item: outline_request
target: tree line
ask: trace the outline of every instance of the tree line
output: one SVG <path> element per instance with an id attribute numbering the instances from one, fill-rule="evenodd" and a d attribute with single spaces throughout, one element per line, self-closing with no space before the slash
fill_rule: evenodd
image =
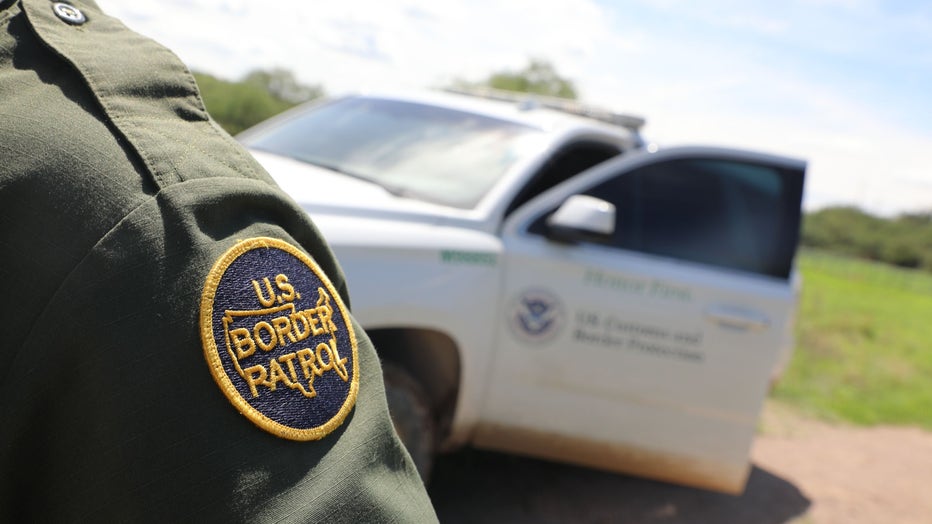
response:
<path id="1" fill-rule="evenodd" d="M 237 81 L 221 79 L 207 73 L 194 71 L 194 75 L 207 111 L 220 126 L 233 135 L 296 105 L 325 95 L 323 88 L 318 85 L 306 85 L 297 80 L 293 73 L 285 69 L 254 70 Z"/>
<path id="2" fill-rule="evenodd" d="M 802 245 L 841 254 L 885 263 L 901 267 L 932 271 L 932 212 L 905 213 L 893 218 L 878 217 L 856 207 L 848 206 L 839 206 L 822 209 L 805 215 L 802 231 Z"/>
<path id="3" fill-rule="evenodd" d="M 256 70 L 235 81 L 218 78 L 205 72 L 193 72 L 206 108 L 215 121 L 228 132 L 234 135 L 293 106 L 326 95 L 321 85 L 310 85 L 300 82 L 290 70 L 279 68 L 268 70 Z M 531 93 L 573 99 L 577 98 L 577 90 L 572 81 L 560 75 L 552 64 L 542 59 L 531 59 L 523 69 L 498 71 L 479 81 L 470 81 L 459 78 L 453 80 L 451 87 L 465 88 L 482 86 L 505 90 Z"/>

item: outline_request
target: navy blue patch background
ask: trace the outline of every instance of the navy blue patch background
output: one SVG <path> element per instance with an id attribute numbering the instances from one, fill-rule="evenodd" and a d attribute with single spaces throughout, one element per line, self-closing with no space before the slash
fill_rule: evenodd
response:
<path id="1" fill-rule="evenodd" d="M 217 285 L 212 314 L 213 337 L 225 372 L 243 399 L 259 412 L 278 423 L 291 428 L 304 430 L 322 426 L 338 413 L 348 397 L 353 377 L 353 364 L 352 343 L 343 313 L 331 291 L 312 270 L 294 255 L 276 247 L 257 247 L 242 254 L 230 264 Z M 259 385 L 259 397 L 253 397 L 248 384 L 237 372 L 226 345 L 223 318 L 227 310 L 240 311 L 262 309 L 251 281 L 268 277 L 273 286 L 277 274 L 286 274 L 289 282 L 300 295 L 294 302 L 296 310 L 316 308 L 319 288 L 323 288 L 331 296 L 330 304 L 333 310 L 332 319 L 337 328 L 335 335 L 340 358 L 347 357 L 346 368 L 350 378 L 345 383 L 333 369 L 315 378 L 313 386 L 317 393 L 317 397 L 309 398 L 280 382 L 275 392 Z M 286 354 L 307 347 L 313 350 L 319 342 L 328 342 L 331 335 L 327 334 L 273 349 L 267 353 L 258 348 L 255 355 L 265 356 L 255 361 L 268 369 L 269 358 Z M 303 373 L 298 369 L 298 376 L 303 379 Z"/>

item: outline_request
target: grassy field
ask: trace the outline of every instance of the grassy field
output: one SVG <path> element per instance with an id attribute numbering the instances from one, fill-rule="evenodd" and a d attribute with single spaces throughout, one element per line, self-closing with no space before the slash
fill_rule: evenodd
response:
<path id="1" fill-rule="evenodd" d="M 798 262 L 805 280 L 797 320 L 797 348 L 789 369 L 773 393 L 775 399 L 787 402 L 806 412 L 827 420 L 841 420 L 865 425 L 880 424 L 918 425 L 932 430 L 932 274 L 813 252 L 803 252 Z"/>

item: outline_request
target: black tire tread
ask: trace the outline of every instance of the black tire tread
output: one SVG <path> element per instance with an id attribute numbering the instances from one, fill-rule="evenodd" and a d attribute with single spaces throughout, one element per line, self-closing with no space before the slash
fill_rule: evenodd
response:
<path id="1" fill-rule="evenodd" d="M 402 368 L 392 363 L 382 363 L 383 375 L 390 414 L 396 430 L 412 458 L 425 484 L 429 479 L 435 451 L 435 426 L 430 402 L 421 384 Z"/>

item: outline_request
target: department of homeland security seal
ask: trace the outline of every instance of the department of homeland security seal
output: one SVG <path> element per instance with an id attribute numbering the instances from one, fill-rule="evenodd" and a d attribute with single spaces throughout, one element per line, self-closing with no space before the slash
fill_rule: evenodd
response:
<path id="1" fill-rule="evenodd" d="M 526 342 L 533 343 L 547 342 L 554 339 L 561 331 L 565 322 L 565 313 L 561 302 L 557 296 L 550 292 L 542 289 L 529 289 L 514 298 L 511 303 L 508 313 L 512 330 L 519 338 Z"/>
<path id="2" fill-rule="evenodd" d="M 331 282 L 311 258 L 287 242 L 271 238 L 253 238 L 239 242 L 217 260 L 207 277 L 201 301 L 200 324 L 204 353 L 212 374 L 223 392 L 237 409 L 259 427 L 281 437 L 301 441 L 321 439 L 340 426 L 354 406 L 359 386 L 356 338 L 348 312 Z"/>

